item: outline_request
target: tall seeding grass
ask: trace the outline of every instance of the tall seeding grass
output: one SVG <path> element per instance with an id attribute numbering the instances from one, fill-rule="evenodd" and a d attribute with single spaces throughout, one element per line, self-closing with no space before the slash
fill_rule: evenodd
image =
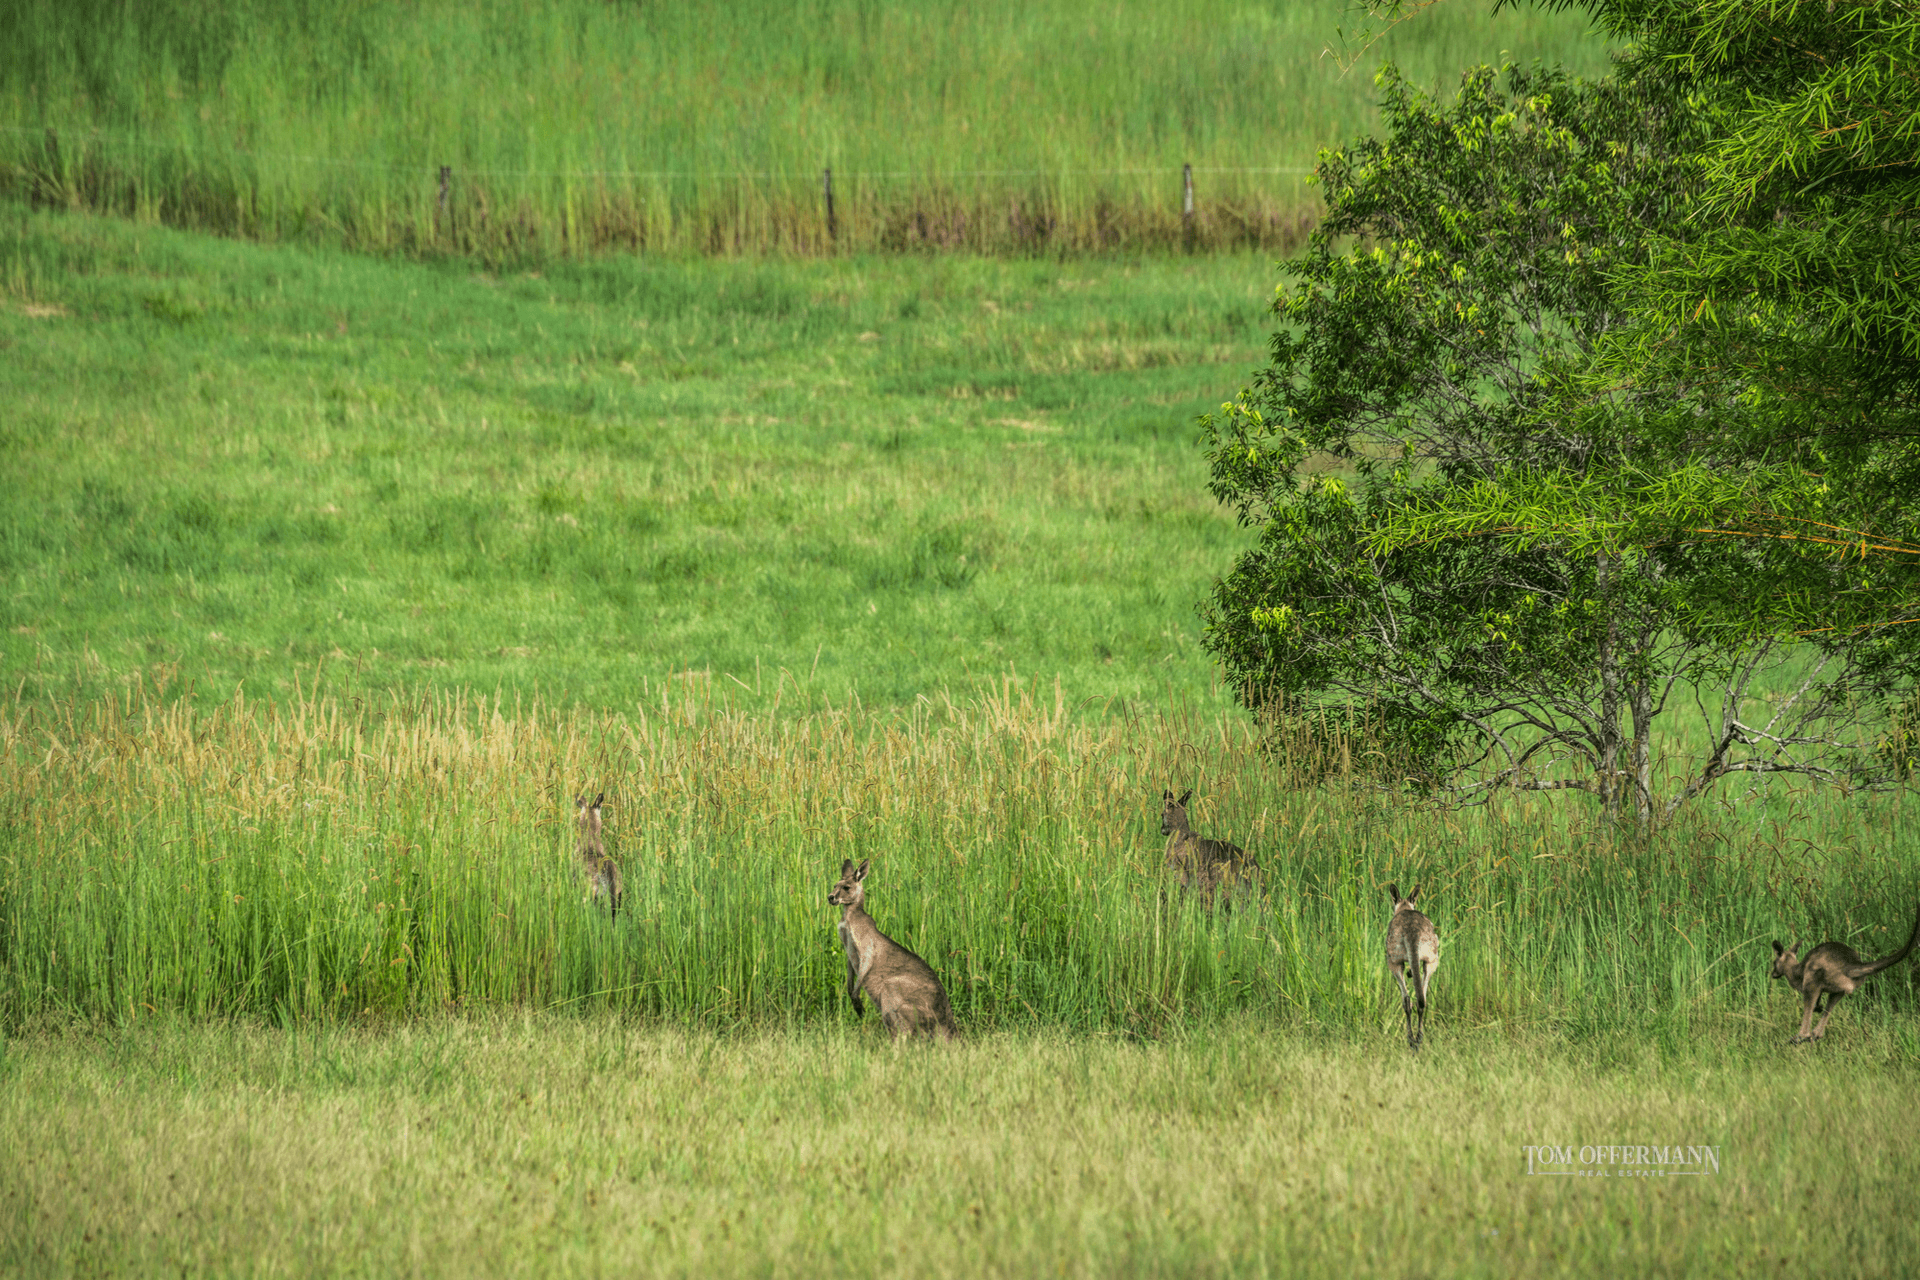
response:
<path id="1" fill-rule="evenodd" d="M 1304 181 L 1318 147 L 1344 141 L 1373 122 L 1373 65 L 1391 55 L 1423 83 L 1453 82 L 1463 67 L 1511 53 L 1603 71 L 1606 53 L 1581 16 L 1453 3 L 1399 26 L 1348 72 L 1335 56 L 1342 6 L 1301 0 L 949 5 L 931 0 L 637 4 L 586 0 L 340 6 L 307 0 L 170 0 L 131 7 L 114 0 L 23 0 L 0 11 L 0 187 L 51 204 L 118 212 L 236 235 L 319 238 L 366 249 L 538 256 L 603 248 L 735 253 L 958 247 L 1026 252 L 1159 245 L 1288 247 L 1300 237 L 1314 208 Z M 1182 166 L 1195 167 L 1195 216 L 1184 217 Z M 822 174 L 831 167 L 836 208 L 828 220 Z"/>
<path id="2" fill-rule="evenodd" d="M 1703 809 L 1647 840 L 1602 828 L 1588 808 L 1515 797 L 1467 813 L 1422 810 L 1341 772 L 1367 744 L 1326 727 L 1263 745 L 1245 720 L 1080 711 L 1011 681 L 886 712 L 812 703 L 784 676 L 734 700 L 692 675 L 652 687 L 648 703 L 620 713 L 507 705 L 463 695 L 366 700 L 306 693 L 282 706 L 123 697 L 55 709 L 15 704 L 0 726 L 0 1025 L 191 1016 L 337 1017 L 491 1006 L 597 1009 L 703 1024 L 800 1022 L 846 1016 L 828 888 L 842 858 L 873 858 L 869 906 L 884 928 L 925 956 L 945 978 L 964 1026 L 1035 1024 L 1143 1032 L 1234 1013 L 1353 1029 L 1391 1017 L 1381 956 L 1388 880 L 1417 885 L 1447 944 L 1436 990 L 1441 1025 L 1527 1024 L 1571 1035 L 1619 1024 L 1685 1035 L 1701 1018 L 1790 1018 L 1765 1006 L 1768 937 L 1843 937 L 1870 955 L 1897 947 L 1914 912 L 1914 860 L 1902 800 L 1784 791 Z M 1267 870 L 1263 895 L 1212 909 L 1184 897 L 1163 870 L 1157 798 L 1166 783 L 1197 786 L 1196 825 L 1253 848 Z M 610 849 L 624 870 L 627 905 L 615 921 L 585 905 L 572 857 L 571 794 L 607 791 Z M 1912 1005 L 1914 966 L 1903 966 L 1848 1004 L 1848 1019 Z"/>

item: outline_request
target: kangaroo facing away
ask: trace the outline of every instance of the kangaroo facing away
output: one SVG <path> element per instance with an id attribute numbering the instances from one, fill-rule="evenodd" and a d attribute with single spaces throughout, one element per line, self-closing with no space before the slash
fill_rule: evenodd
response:
<path id="1" fill-rule="evenodd" d="M 1218 887 L 1251 884 L 1258 871 L 1254 857 L 1236 844 L 1199 835 L 1190 828 L 1187 807 L 1194 791 L 1190 788 L 1177 798 L 1170 790 L 1163 790 L 1162 833 L 1167 836 L 1166 863 L 1180 878 L 1183 887 L 1210 898 Z"/>
<path id="2" fill-rule="evenodd" d="M 1395 907 L 1386 938 L 1386 958 L 1390 970 L 1400 983 L 1409 1048 L 1417 1051 L 1424 1039 L 1424 1022 L 1431 978 L 1439 963 L 1440 953 L 1438 934 L 1433 922 L 1413 906 L 1419 894 L 1418 885 L 1403 899 L 1396 884 L 1387 886 Z M 1414 1021 L 1415 1003 L 1408 990 L 1408 972 L 1412 972 L 1414 993 L 1417 997 L 1418 1027 Z"/>
<path id="3" fill-rule="evenodd" d="M 1854 991 L 1859 982 L 1904 960 L 1913 951 L 1920 934 L 1920 909 L 1916 910 L 1915 924 L 1904 946 L 1896 953 L 1877 961 L 1867 962 L 1845 943 L 1830 941 L 1817 946 L 1802 960 L 1796 960 L 1799 942 L 1785 948 L 1776 940 L 1772 942 L 1775 957 L 1771 972 L 1772 978 L 1782 978 L 1805 999 L 1801 1030 L 1787 1043 L 1798 1044 L 1821 1039 L 1840 999 Z M 1817 1028 L 1812 1025 L 1823 995 L 1826 1007 Z"/>
<path id="4" fill-rule="evenodd" d="M 845 953 L 847 969 L 845 989 L 857 1016 L 865 1014 L 861 990 L 872 996 L 892 1037 L 896 1039 L 923 1031 L 943 1041 L 959 1035 L 947 995 L 935 971 L 915 953 L 884 935 L 864 909 L 864 883 L 871 860 L 863 860 L 857 868 L 847 859 L 827 901 L 844 909 L 838 931 Z"/>
<path id="5" fill-rule="evenodd" d="M 592 904 L 604 899 L 608 907 L 610 918 L 616 917 L 623 894 L 622 878 L 617 864 L 607 855 L 602 838 L 603 823 L 601 809 L 605 797 L 602 792 L 589 802 L 584 796 L 576 797 L 577 822 L 580 832 L 578 856 L 586 886 L 586 900 Z"/>

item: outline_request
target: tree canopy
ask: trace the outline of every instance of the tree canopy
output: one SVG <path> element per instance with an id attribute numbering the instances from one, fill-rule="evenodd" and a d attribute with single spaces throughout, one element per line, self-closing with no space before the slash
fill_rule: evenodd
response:
<path id="1" fill-rule="evenodd" d="M 1497 784 L 1590 791 L 1610 809 L 1664 814 L 1729 773 L 1788 771 L 1864 783 L 1887 772 L 1873 716 L 1904 694 L 1911 574 L 1917 570 L 1911 407 L 1920 344 L 1909 290 L 1911 135 L 1876 117 L 1871 147 L 1858 127 L 1830 138 L 1817 103 L 1850 102 L 1848 120 L 1868 117 L 1869 81 L 1912 94 L 1911 31 L 1851 8 L 1670 3 L 1596 5 L 1601 20 L 1635 41 L 1613 78 L 1587 85 L 1549 71 L 1471 70 L 1451 104 L 1431 103 L 1384 69 L 1383 134 L 1321 157 L 1328 213 L 1305 258 L 1287 266 L 1271 366 L 1204 424 L 1214 492 L 1261 532 L 1204 606 L 1209 642 L 1247 703 L 1370 704 L 1416 777 L 1467 792 Z M 1656 798 L 1654 722 L 1684 702 L 1699 712 L 1688 762 Z M 1781 45 L 1767 11 L 1798 21 Z"/>
<path id="2" fill-rule="evenodd" d="M 1920 149 L 1920 6 L 1908 0 L 1755 3 L 1751 0 L 1597 0 L 1591 10 L 1616 34 L 1633 42 L 1623 77 L 1671 80 L 1686 92 L 1709 129 L 1698 155 L 1699 195 L 1685 227 L 1653 227 L 1645 260 L 1625 266 L 1616 282 L 1633 322 L 1610 337 L 1583 381 L 1583 388 L 1627 388 L 1653 417 L 1712 419 L 1721 433 L 1742 439 L 1754 463 L 1743 475 L 1699 475 L 1719 509 L 1702 512 L 1727 537 L 1788 543 L 1776 589 L 1741 602 L 1756 621 L 1815 635 L 1896 627 L 1890 650 L 1906 656 L 1920 640 L 1899 625 L 1920 617 L 1920 451 L 1920 236 Z M 1850 558 L 1853 570 L 1837 593 L 1820 561 Z"/>

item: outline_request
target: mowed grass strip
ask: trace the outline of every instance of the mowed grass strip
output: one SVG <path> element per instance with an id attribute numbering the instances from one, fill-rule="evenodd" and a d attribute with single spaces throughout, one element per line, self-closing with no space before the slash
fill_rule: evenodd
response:
<path id="1" fill-rule="evenodd" d="M 747 264 L 613 257 L 506 274 L 241 243 L 12 205 L 0 221 L 0 391 L 10 410 L 0 429 L 0 683 L 26 699 L 147 684 L 285 698 L 319 666 L 361 688 L 476 688 L 626 706 L 668 671 L 693 668 L 763 686 L 782 667 L 842 696 L 897 703 L 981 673 L 1060 677 L 1069 700 L 1178 690 L 1213 698 L 1192 605 L 1246 537 L 1208 495 L 1192 423 L 1260 365 L 1273 270 L 1262 256 L 1011 262 L 960 256 Z"/>
<path id="2" fill-rule="evenodd" d="M 1872 1042 L 1790 1053 L 1771 1038 L 1719 1034 L 1663 1054 L 1623 1027 L 1603 1051 L 1484 1033 L 1435 1038 L 1417 1059 L 1392 1040 L 1299 1037 L 1241 1023 L 1152 1043 L 1033 1033 L 981 1036 L 951 1048 L 888 1049 L 870 1028 L 727 1035 L 639 1028 L 611 1019 L 517 1017 L 405 1024 L 377 1029 L 160 1025 L 6 1043 L 0 1110 L 0 1264 L 10 1275 L 183 1271 L 199 1274 L 1147 1276 L 1383 1275 L 1907 1275 L 1920 1238 L 1907 1204 L 1919 1167 L 1915 1065 Z M 1527 1176 L 1526 1145 L 1571 1146 L 1574 1168 L 1610 1177 Z M 1666 1148 L 1686 1164 L 1639 1164 L 1639 1151 L 1581 1158 L 1581 1147 Z"/>
<path id="3" fill-rule="evenodd" d="M 1421 84 L 1452 84 L 1466 65 L 1512 57 L 1566 61 L 1591 74 L 1607 66 L 1585 15 L 1474 3 L 1435 6 L 1365 50 L 1341 44 L 1337 29 L 1366 24 L 1321 0 L 939 4 L 928 0 L 608 4 L 592 0 L 337 7 L 292 0 L 220 0 L 128 6 L 95 0 L 23 0 L 0 14 L 0 189 L 63 207 L 100 209 L 250 237 L 310 239 L 381 251 L 478 253 L 512 261 L 606 248 L 733 254 L 959 249 L 1027 254 L 1155 246 L 1284 246 L 1297 243 L 1318 207 L 1303 178 L 1318 150 L 1369 129 L 1375 117 L 1374 65 L 1391 55 Z M 1196 166 L 1196 217 L 1183 219 L 1181 165 Z M 835 222 L 827 222 L 822 170 L 835 171 Z"/>

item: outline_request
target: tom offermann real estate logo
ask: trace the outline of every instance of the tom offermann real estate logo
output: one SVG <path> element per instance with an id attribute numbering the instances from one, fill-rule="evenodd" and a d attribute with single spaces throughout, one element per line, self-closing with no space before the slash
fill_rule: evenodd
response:
<path id="1" fill-rule="evenodd" d="M 1720 1171 L 1720 1146 L 1614 1145 L 1585 1145 L 1579 1146 L 1529 1145 L 1521 1148 L 1527 1160 L 1527 1176 L 1636 1177 L 1710 1176 Z"/>

